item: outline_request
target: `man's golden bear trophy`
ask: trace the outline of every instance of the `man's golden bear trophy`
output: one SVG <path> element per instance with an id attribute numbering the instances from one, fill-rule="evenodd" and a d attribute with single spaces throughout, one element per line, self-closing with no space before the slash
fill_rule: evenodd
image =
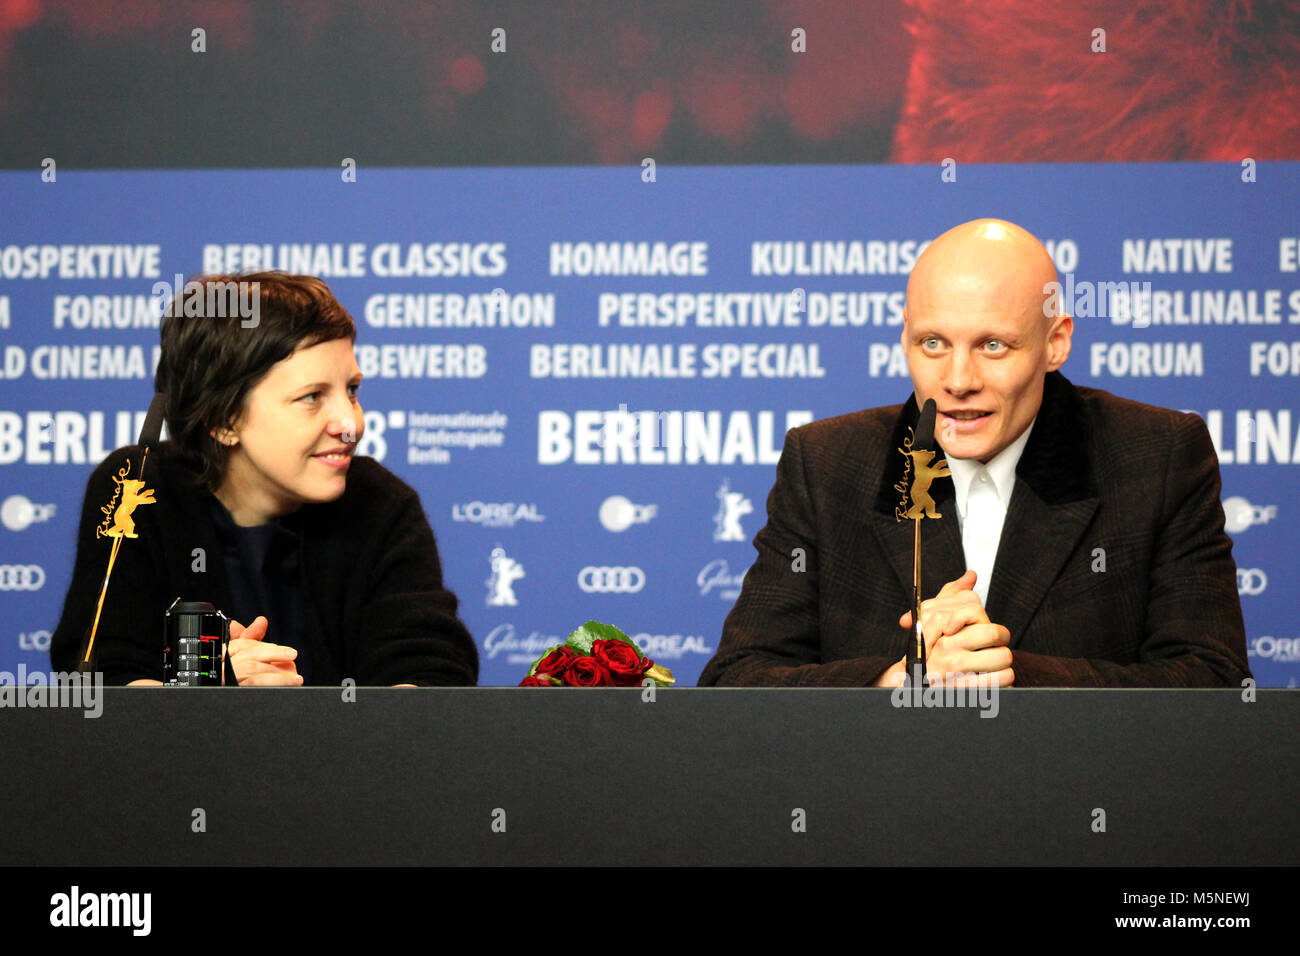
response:
<path id="1" fill-rule="evenodd" d="M 926 649 L 921 626 L 920 604 L 921 600 L 922 522 L 924 518 L 941 518 L 929 490 L 935 479 L 951 476 L 945 459 L 936 459 L 935 431 L 936 405 L 933 399 L 927 399 L 921 411 L 917 425 L 899 450 L 907 457 L 903 478 L 895 487 L 903 496 L 895 512 L 897 520 L 914 519 L 914 544 L 912 610 L 913 623 L 905 657 L 906 673 L 913 686 L 923 686 L 926 672 Z"/>

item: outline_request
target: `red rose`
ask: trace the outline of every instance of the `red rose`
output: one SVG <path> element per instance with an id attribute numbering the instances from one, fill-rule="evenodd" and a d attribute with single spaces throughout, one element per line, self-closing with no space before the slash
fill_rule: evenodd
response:
<path id="1" fill-rule="evenodd" d="M 579 656 L 574 659 L 565 674 L 564 679 L 567 684 L 580 687 L 605 686 L 610 684 L 610 674 L 606 666 L 594 657 Z"/>
<path id="2" fill-rule="evenodd" d="M 544 680 L 535 675 L 524 677 L 519 686 L 523 687 L 542 686 L 548 687 L 553 686 L 548 680 Z"/>
<path id="3" fill-rule="evenodd" d="M 558 677 L 562 677 L 578 656 L 572 648 L 566 645 L 561 645 L 550 652 L 540 660 L 534 673 L 543 673 Z"/>
<path id="4" fill-rule="evenodd" d="M 641 657 L 633 646 L 624 641 L 615 639 L 597 639 L 592 644 L 592 656 L 603 663 L 608 668 L 615 684 L 622 686 L 639 685 L 641 676 L 645 668 Z"/>

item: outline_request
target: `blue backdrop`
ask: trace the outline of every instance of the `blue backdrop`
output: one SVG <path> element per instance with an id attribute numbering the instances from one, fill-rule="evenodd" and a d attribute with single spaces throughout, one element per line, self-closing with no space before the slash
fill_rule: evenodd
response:
<path id="1" fill-rule="evenodd" d="M 1063 371 L 1072 381 L 1204 416 L 1216 438 L 1254 673 L 1262 685 L 1294 686 L 1300 670 L 1296 527 L 1300 416 L 1293 414 L 1300 363 L 1300 163 L 1263 163 L 1255 170 L 1228 164 L 965 165 L 949 174 L 933 166 L 660 167 L 650 182 L 640 168 L 365 170 L 349 183 L 339 170 L 128 172 L 1 173 L 0 399 L 0 670 L 48 668 L 47 648 L 70 577 L 75 529 L 86 477 L 108 450 L 132 441 L 150 397 L 158 334 L 153 286 L 202 271 L 276 267 L 321 274 L 357 321 L 367 435 L 361 447 L 419 489 L 464 619 L 480 646 L 482 684 L 517 684 L 531 659 L 589 617 L 619 625 L 689 685 L 712 653 L 752 552 L 785 429 L 812 419 L 905 400 L 911 388 L 897 347 L 906 274 L 922 243 L 960 221 L 991 215 L 1019 222 L 1050 244 L 1077 321 L 1073 352 Z M 1113 285 L 1106 310 L 1092 297 L 1099 283 L 1150 283 L 1150 311 L 1134 314 Z"/>

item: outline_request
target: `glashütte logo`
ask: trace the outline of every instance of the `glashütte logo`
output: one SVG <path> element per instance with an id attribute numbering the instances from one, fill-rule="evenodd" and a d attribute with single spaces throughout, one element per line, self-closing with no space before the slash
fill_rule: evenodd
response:
<path id="1" fill-rule="evenodd" d="M 717 559 L 705 565 L 696 577 L 701 596 L 716 592 L 720 598 L 733 600 L 739 596 L 743 583 L 745 572 L 738 574 L 731 573 L 726 559 Z"/>
<path id="2" fill-rule="evenodd" d="M 452 521 L 475 523 L 487 527 L 514 527 L 519 521 L 540 522 L 545 520 L 534 503 L 496 502 L 471 501 L 473 502 L 452 504 Z"/>
<path id="3" fill-rule="evenodd" d="M 495 607 L 504 606 L 514 606 L 518 604 L 513 588 L 514 582 L 526 576 L 523 566 L 517 561 L 509 557 L 502 547 L 492 549 L 490 556 L 491 573 L 486 582 L 488 589 L 487 605 Z"/>
<path id="4" fill-rule="evenodd" d="M 751 500 L 740 493 L 731 491 L 728 480 L 724 479 L 716 494 L 719 501 L 719 507 L 714 517 L 715 527 L 713 537 L 715 542 L 731 541 L 742 542 L 747 539 L 740 523 L 742 517 L 753 512 L 753 505 Z"/>
<path id="5" fill-rule="evenodd" d="M 1252 505 L 1246 498 L 1239 496 L 1232 496 L 1222 501 L 1225 517 L 1225 530 L 1231 534 L 1240 533 L 1255 525 L 1265 524 L 1277 515 L 1278 509 L 1277 505 L 1262 506 Z"/>
<path id="6" fill-rule="evenodd" d="M 484 655 L 490 660 L 496 658 L 501 654 L 505 654 L 507 663 L 516 664 L 529 664 L 538 658 L 548 649 L 565 641 L 564 637 L 556 635 L 547 635 L 534 630 L 525 637 L 519 637 L 513 623 L 506 622 L 498 625 L 487 634 L 483 642 Z"/>
<path id="7" fill-rule="evenodd" d="M 53 504 L 35 504 L 23 495 L 10 495 L 0 506 L 0 522 L 11 531 L 22 531 L 33 523 L 49 520 L 55 513 L 57 507 Z"/>
<path id="8" fill-rule="evenodd" d="M 151 931 L 151 892 L 118 893 L 83 893 L 77 885 L 73 885 L 68 893 L 56 893 L 51 896 L 50 925 L 54 927 L 130 927 L 134 936 L 148 936 Z"/>
<path id="9" fill-rule="evenodd" d="M 637 593 L 644 587 L 646 579 L 644 571 L 637 566 L 586 566 L 578 573 L 578 583 L 581 589 L 588 593 Z"/>
<path id="10" fill-rule="evenodd" d="M 615 495 L 604 499 L 599 510 L 599 520 L 603 527 L 610 532 L 622 532 L 633 524 L 648 522 L 657 515 L 657 505 L 637 505 L 623 495 Z"/>

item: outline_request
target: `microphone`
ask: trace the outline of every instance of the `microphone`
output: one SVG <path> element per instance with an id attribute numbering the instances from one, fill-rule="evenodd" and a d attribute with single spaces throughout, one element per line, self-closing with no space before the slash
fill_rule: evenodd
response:
<path id="1" fill-rule="evenodd" d="M 916 449 L 922 449 L 935 450 L 935 427 L 937 412 L 937 407 L 934 399 L 927 399 L 920 412 L 918 423 L 915 429 L 912 447 Z"/>
<path id="2" fill-rule="evenodd" d="M 137 442 L 146 452 L 159 442 L 163 422 L 165 415 L 165 396 L 160 392 L 155 394 L 148 408 Z"/>

